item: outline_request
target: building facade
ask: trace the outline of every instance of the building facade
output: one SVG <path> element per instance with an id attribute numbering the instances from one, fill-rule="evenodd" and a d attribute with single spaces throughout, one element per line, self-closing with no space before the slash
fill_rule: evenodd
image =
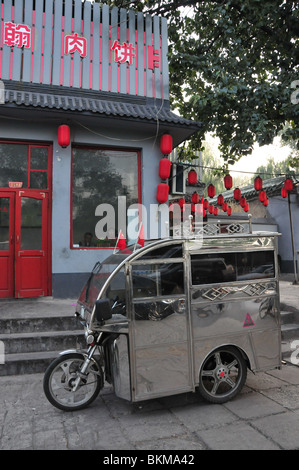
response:
<path id="1" fill-rule="evenodd" d="M 14 298 L 42 296 L 65 297 L 77 296 L 95 262 L 101 261 L 112 253 L 120 228 L 128 239 L 135 238 L 128 233 L 130 221 L 138 219 L 150 231 L 146 238 L 155 238 L 161 234 L 161 223 L 156 200 L 159 179 L 160 140 L 164 133 L 171 136 L 174 148 L 198 130 L 201 124 L 180 118 L 170 110 L 169 93 L 167 24 L 165 19 L 80 0 L 1 0 L 0 73 L 0 298 Z"/>

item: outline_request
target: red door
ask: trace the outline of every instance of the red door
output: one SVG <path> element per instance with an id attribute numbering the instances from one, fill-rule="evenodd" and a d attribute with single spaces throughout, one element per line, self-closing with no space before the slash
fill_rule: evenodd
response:
<path id="1" fill-rule="evenodd" d="M 6 298 L 13 297 L 14 293 L 14 219 L 15 197 L 14 193 L 10 192 L 1 192 L 0 195 L 0 298 Z"/>
<path id="2" fill-rule="evenodd" d="M 15 297 L 34 297 L 47 295 L 47 273 L 48 269 L 47 262 L 48 257 L 47 228 L 47 222 L 48 194 L 44 192 L 28 190 L 23 190 L 17 192 L 16 205 L 16 221 L 15 260 Z"/>
<path id="3" fill-rule="evenodd" d="M 0 297 L 4 298 L 11 297 L 36 297 L 49 295 L 48 282 L 49 278 L 48 243 L 48 192 L 29 190 L 21 190 L 14 192 L 0 192 Z"/>

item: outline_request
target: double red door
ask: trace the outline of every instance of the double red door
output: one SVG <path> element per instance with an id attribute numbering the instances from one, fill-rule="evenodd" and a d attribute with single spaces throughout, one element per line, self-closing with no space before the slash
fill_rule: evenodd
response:
<path id="1" fill-rule="evenodd" d="M 35 297 L 49 295 L 49 263 L 48 208 L 48 193 L 36 190 L 18 190 L 14 191 L 0 191 L 0 298 L 8 298 Z"/>

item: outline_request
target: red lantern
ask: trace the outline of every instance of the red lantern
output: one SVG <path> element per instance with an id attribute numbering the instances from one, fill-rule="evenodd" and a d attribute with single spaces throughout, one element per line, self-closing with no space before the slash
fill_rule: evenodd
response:
<path id="1" fill-rule="evenodd" d="M 197 174 L 195 170 L 190 170 L 188 174 L 188 183 L 191 185 L 195 185 L 197 182 Z"/>
<path id="2" fill-rule="evenodd" d="M 216 207 L 214 207 L 214 214 L 215 216 L 218 215 L 218 208 Z"/>
<path id="3" fill-rule="evenodd" d="M 208 210 L 210 214 L 213 214 L 214 210 L 214 206 L 213 205 L 209 205 Z"/>
<path id="4" fill-rule="evenodd" d="M 284 186 L 283 186 L 281 190 L 281 196 L 284 198 L 288 197 L 288 192 Z"/>
<path id="5" fill-rule="evenodd" d="M 164 183 L 160 183 L 157 188 L 157 193 L 156 198 L 159 203 L 162 204 L 166 202 L 167 202 L 169 194 L 169 188 L 168 184 Z"/>
<path id="6" fill-rule="evenodd" d="M 206 211 L 208 209 L 209 205 L 209 201 L 206 199 L 204 199 L 203 203 L 203 207 Z"/>
<path id="7" fill-rule="evenodd" d="M 69 146 L 70 144 L 70 127 L 67 125 L 60 125 L 58 129 L 58 144 L 63 148 L 65 148 Z"/>
<path id="8" fill-rule="evenodd" d="M 170 160 L 166 158 L 162 158 L 159 163 L 159 177 L 163 180 L 165 180 L 169 178 L 171 169 L 171 162 Z"/>
<path id="9" fill-rule="evenodd" d="M 245 197 L 241 197 L 240 201 L 240 205 L 243 209 L 244 208 L 247 202 Z"/>
<path id="10" fill-rule="evenodd" d="M 263 203 L 263 205 L 267 207 L 269 203 L 269 202 L 268 198 L 266 198 Z"/>
<path id="11" fill-rule="evenodd" d="M 241 199 L 241 190 L 238 188 L 237 187 L 234 191 L 234 198 L 237 202 L 238 201 Z"/>
<path id="12" fill-rule="evenodd" d="M 233 184 L 232 178 L 228 173 L 224 178 L 224 183 L 225 187 L 227 190 L 231 189 Z"/>
<path id="13" fill-rule="evenodd" d="M 197 204 L 199 203 L 199 194 L 196 192 L 195 191 L 192 195 L 191 199 L 192 201 L 192 203 Z"/>
<path id="14" fill-rule="evenodd" d="M 292 191 L 293 189 L 293 182 L 291 178 L 287 178 L 284 183 L 284 186 L 287 191 Z"/>
<path id="15" fill-rule="evenodd" d="M 223 206 L 222 205 L 224 202 L 224 198 L 222 194 L 220 194 L 219 196 L 218 194 L 217 202 L 219 206 Z"/>
<path id="16" fill-rule="evenodd" d="M 172 152 L 173 146 L 173 141 L 172 136 L 168 134 L 163 134 L 160 141 L 160 149 L 162 154 L 164 155 L 168 155 Z"/>
<path id="17" fill-rule="evenodd" d="M 212 198 L 215 196 L 215 188 L 213 184 L 209 184 L 208 189 L 208 195 L 211 199 Z"/>
<path id="18" fill-rule="evenodd" d="M 206 215 L 206 211 L 207 210 L 203 209 L 203 218 L 206 217 L 207 213 Z"/>
<path id="19" fill-rule="evenodd" d="M 230 216 L 232 215 L 232 208 L 229 206 L 227 209 L 227 215 Z"/>
<path id="20" fill-rule="evenodd" d="M 185 204 L 185 200 L 186 199 L 183 198 L 179 199 L 178 203 L 181 208 L 182 209 Z"/>
<path id="21" fill-rule="evenodd" d="M 254 187 L 256 191 L 261 191 L 263 186 L 263 181 L 261 177 L 259 176 L 257 176 L 254 181 Z"/>
<path id="22" fill-rule="evenodd" d="M 247 212 L 249 211 L 249 205 L 247 202 L 244 207 L 244 211 Z"/>
<path id="23" fill-rule="evenodd" d="M 226 211 L 227 213 L 228 205 L 225 201 L 222 205 L 222 209 L 225 213 Z"/>
<path id="24" fill-rule="evenodd" d="M 267 197 L 266 192 L 263 190 L 262 189 L 259 193 L 259 198 L 260 202 L 264 202 Z"/>

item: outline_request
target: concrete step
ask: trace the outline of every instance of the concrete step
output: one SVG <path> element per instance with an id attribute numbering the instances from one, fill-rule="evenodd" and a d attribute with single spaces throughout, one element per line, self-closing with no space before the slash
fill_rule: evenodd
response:
<path id="1" fill-rule="evenodd" d="M 65 331 L 74 330 L 82 328 L 82 327 L 78 319 L 75 315 L 67 315 L 69 316 L 52 317 L 48 317 L 16 318 L 0 318 L 0 334 L 21 333 L 28 333 L 48 331 Z"/>
<path id="2" fill-rule="evenodd" d="M 7 375 L 17 375 L 44 372 L 51 361 L 58 356 L 61 351 L 69 349 L 77 349 L 86 348 L 83 327 L 75 316 L 66 314 L 59 316 L 28 316 L 23 319 L 18 313 L 15 318 L 12 317 L 0 318 L 0 339 L 4 355 L 4 364 L 0 364 L 0 376 Z"/>
<path id="3" fill-rule="evenodd" d="M 35 352 L 27 353 L 9 354 L 5 355 L 5 364 L 0 364 L 0 376 L 18 375 L 40 373 L 44 373 L 49 364 L 58 356 L 60 351 L 48 351 L 44 352 Z"/>
<path id="4" fill-rule="evenodd" d="M 5 344 L 5 354 L 14 354 L 35 352 L 56 351 L 74 348 L 78 348 L 82 347 L 84 339 L 84 334 L 83 330 L 76 330 L 74 331 L 53 331 L 45 332 L 23 333 L 13 333 L 2 335 L 0 335 L 0 340 Z"/>

